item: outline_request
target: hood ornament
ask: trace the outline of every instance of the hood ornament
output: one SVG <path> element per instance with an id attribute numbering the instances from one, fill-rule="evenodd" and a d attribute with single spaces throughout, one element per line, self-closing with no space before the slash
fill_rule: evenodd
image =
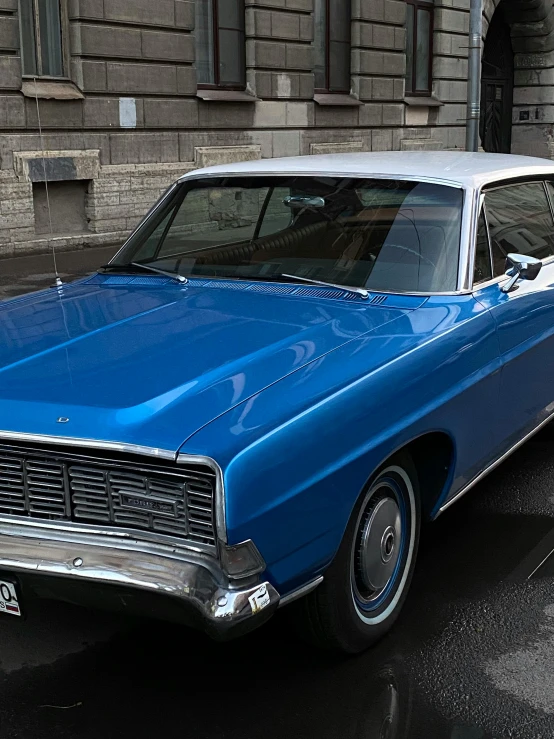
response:
<path id="1" fill-rule="evenodd" d="M 65 424 L 65 423 L 69 422 L 70 419 L 62 416 L 57 419 L 57 423 L 61 423 Z"/>

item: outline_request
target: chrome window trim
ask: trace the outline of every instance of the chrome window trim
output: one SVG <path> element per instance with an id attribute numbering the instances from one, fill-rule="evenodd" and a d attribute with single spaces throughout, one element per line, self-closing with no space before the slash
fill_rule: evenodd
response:
<path id="1" fill-rule="evenodd" d="M 478 197 L 478 214 L 475 226 L 475 232 L 473 240 L 473 248 L 471 254 L 471 260 L 470 269 L 473 276 L 473 291 L 479 290 L 484 285 L 492 284 L 500 279 L 501 275 L 496 278 L 492 277 L 487 280 L 483 280 L 479 282 L 475 282 L 475 263 L 477 243 L 477 239 L 479 227 L 479 220 L 482 212 L 484 217 L 487 240 L 489 255 L 489 260 L 491 275 L 493 275 L 493 266 L 492 251 L 488 221 L 486 211 L 484 192 Z"/>
<path id="2" fill-rule="evenodd" d="M 497 182 L 491 185 L 485 183 L 480 189 L 480 194 L 486 195 L 487 192 L 489 192 L 500 189 L 505 189 L 513 187 L 516 187 L 527 184 L 544 184 L 546 180 L 542 179 L 543 175 L 537 175 L 533 177 L 525 178 L 522 174 L 522 179 L 517 181 L 509 181 L 504 184 L 501 182 Z"/>
<path id="3" fill-rule="evenodd" d="M 544 186 L 549 204 L 553 220 L 554 222 L 554 204 L 553 199 L 548 186 L 549 182 L 554 188 L 554 183 L 550 180 L 545 179 L 544 181 L 543 179 Z"/>
<path id="4" fill-rule="evenodd" d="M 226 170 L 216 167 L 212 168 L 219 171 L 207 171 L 207 169 L 194 169 L 184 173 L 177 179 L 176 184 L 189 180 L 218 177 L 218 178 L 272 176 L 343 177 L 363 178 L 400 179 L 408 181 L 432 182 L 477 192 L 490 186 L 503 186 L 503 183 L 518 184 L 524 180 L 554 178 L 554 165 L 549 171 L 545 171 L 544 167 L 530 166 L 525 166 L 518 165 L 517 170 L 513 169 L 508 170 L 510 174 L 503 170 L 498 171 L 494 170 L 487 174 L 480 172 L 474 176 L 464 173 L 461 178 L 453 178 L 432 176 L 428 177 L 421 174 L 403 174 L 397 171 L 393 173 L 383 173 L 376 171 L 354 172 L 350 170 L 320 169 L 315 166 L 312 170 L 282 169 L 266 169 L 258 171 L 239 171 L 231 169 Z M 305 155 L 304 159 L 310 158 Z"/>
<path id="5" fill-rule="evenodd" d="M 206 172 L 198 173 L 194 172 L 186 173 L 178 180 L 179 183 L 202 179 L 227 178 L 246 178 L 269 177 L 289 177 L 293 176 L 304 177 L 333 177 L 359 179 L 379 179 L 422 182 L 443 185 L 463 190 L 466 188 L 462 183 L 447 179 L 418 175 L 384 174 L 377 172 L 370 172 L 364 173 L 347 171 L 327 170 L 316 170 L 312 171 L 302 170 L 286 170 L 280 171 L 264 170 L 253 172 Z"/>
<path id="6" fill-rule="evenodd" d="M 460 240 L 457 289 L 459 293 L 471 293 L 473 281 L 472 268 L 475 243 L 476 226 L 478 219 L 478 208 L 476 204 L 476 194 L 474 188 L 464 188 L 464 199 Z"/>
<path id="7" fill-rule="evenodd" d="M 509 279 L 506 275 L 502 275 L 480 283 L 476 283 L 473 288 L 472 293 L 476 293 L 490 286 L 495 284 L 499 284 L 500 282 L 505 281 Z"/>
<path id="8" fill-rule="evenodd" d="M 494 263 L 492 251 L 492 245 L 489 225 L 488 221 L 487 210 L 485 199 L 483 195 L 482 205 L 482 209 L 485 225 L 489 254 L 489 261 L 490 265 L 491 279 L 495 278 L 494 277 Z"/>
<path id="9" fill-rule="evenodd" d="M 485 282 L 475 284 L 471 292 L 474 293 L 481 291 L 483 289 L 495 284 L 498 284 L 509 279 L 508 275 L 500 275 Z M 541 261 L 544 266 L 548 266 L 554 263 L 554 254 L 546 259 L 542 260 Z"/>
<path id="10" fill-rule="evenodd" d="M 179 464 L 203 464 L 214 470 L 216 482 L 214 505 L 216 520 L 216 536 L 219 542 L 227 543 L 224 479 L 222 470 L 218 463 L 211 457 L 200 455 L 191 455 L 158 448 L 120 442 L 105 441 L 83 438 L 55 436 L 0 430 L 0 440 L 39 443 L 73 447 L 80 447 L 126 453 L 173 461 Z M 134 531 L 134 539 L 142 538 L 143 532 Z M 114 528 L 106 528 L 105 533 L 115 534 Z M 103 527 L 92 527 L 101 532 Z M 191 548 L 198 547 L 195 543 Z M 156 535 L 156 540 L 162 539 Z M 186 549 L 191 549 L 187 544 Z M 0 521 L 4 520 L 0 516 Z M 119 528 L 119 532 L 124 530 Z"/>

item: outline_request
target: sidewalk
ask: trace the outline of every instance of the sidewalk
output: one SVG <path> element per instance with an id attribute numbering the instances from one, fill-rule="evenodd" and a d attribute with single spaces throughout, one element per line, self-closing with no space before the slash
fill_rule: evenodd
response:
<path id="1" fill-rule="evenodd" d="M 29 292 L 33 292 L 48 287 L 54 283 L 54 271 L 52 254 L 27 255 L 22 257 L 0 260 L 0 301 Z M 107 263 L 120 247 L 104 247 L 96 249 L 85 249 L 69 252 L 61 252 L 56 255 L 59 274 L 63 281 L 68 281 L 92 272 L 100 266 Z"/>

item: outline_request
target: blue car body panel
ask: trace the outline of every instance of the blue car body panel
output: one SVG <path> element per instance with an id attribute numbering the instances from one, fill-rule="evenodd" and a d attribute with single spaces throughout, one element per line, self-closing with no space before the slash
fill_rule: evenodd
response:
<path id="1" fill-rule="evenodd" d="M 428 432 L 441 431 L 452 437 L 456 457 L 444 496 L 452 496 L 497 456 L 501 433 L 494 420 L 499 404 L 500 363 L 494 322 L 489 311 L 471 296 L 431 297 L 425 304 L 311 362 L 212 422 L 187 440 L 181 451 L 203 455 L 216 448 L 226 476 L 228 540 L 236 542 L 253 537 L 267 563 L 271 580 L 285 593 L 326 567 L 336 551 L 355 501 L 372 473 L 399 447 Z"/>
<path id="2" fill-rule="evenodd" d="M 475 292 L 476 298 L 490 310 L 496 324 L 502 366 L 501 397 L 506 400 L 498 408 L 498 424 L 502 434 L 503 448 L 508 449 L 527 433 L 531 431 L 554 411 L 552 385 L 552 359 L 554 355 L 554 264 L 546 263 L 534 281 L 521 281 L 516 290 L 507 294 L 498 289 L 498 285 L 491 285 Z"/>
<path id="3" fill-rule="evenodd" d="M 323 570 L 335 554 L 354 504 L 370 475 L 398 448 L 424 434 L 437 431 L 449 434 L 455 450 L 453 466 L 441 502 L 453 495 L 501 453 L 505 430 L 496 420 L 501 403 L 501 363 L 494 311 L 472 295 L 434 296 L 374 296 L 368 301 L 343 291 L 325 293 L 315 287 L 290 295 L 298 287 L 241 285 L 191 280 L 187 286 L 151 275 L 139 279 L 99 276 L 0 306 L 0 410 L 3 430 L 137 444 L 216 459 L 224 473 L 227 541 L 254 540 L 266 562 L 268 579 L 285 594 Z M 57 422 L 60 415 L 70 419 L 62 428 Z"/>
<path id="4" fill-rule="evenodd" d="M 58 417 L 70 418 L 63 432 L 75 437 L 151 446 L 176 452 L 189 436 L 207 423 L 268 386 L 336 348 L 403 315 L 401 308 L 367 310 L 360 302 L 291 297 L 246 291 L 204 288 L 193 280 L 186 286 L 149 276 L 137 285 L 114 284 L 113 279 L 100 277 L 86 284 L 78 283 L 21 301 L 5 303 L 0 309 L 0 410 L 3 430 L 59 435 Z"/>

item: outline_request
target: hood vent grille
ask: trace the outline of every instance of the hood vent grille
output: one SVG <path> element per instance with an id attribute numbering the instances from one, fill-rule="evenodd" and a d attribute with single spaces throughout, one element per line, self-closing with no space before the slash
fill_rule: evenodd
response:
<path id="1" fill-rule="evenodd" d="M 339 288 L 328 288 L 320 286 L 274 283 L 254 283 L 242 280 L 204 279 L 194 277 L 189 279 L 189 285 L 193 287 L 251 292 L 260 294 L 307 297 L 352 301 L 365 301 L 358 295 Z M 102 284 L 108 286 L 156 286 L 165 285 L 169 283 L 176 284 L 172 279 L 161 276 L 109 275 L 98 274 L 87 280 L 87 284 Z"/>
<path id="2" fill-rule="evenodd" d="M 394 307 L 410 309 L 418 307 L 414 302 L 414 296 L 393 296 L 386 294 L 374 294 L 367 302 L 358 294 L 337 288 L 314 285 L 301 285 L 293 283 L 274 283 L 252 282 L 240 279 L 235 280 L 204 278 L 194 276 L 189 279 L 189 287 L 231 290 L 241 292 L 251 292 L 259 294 L 287 296 L 309 297 L 352 302 L 362 302 L 368 305 Z M 178 285 L 173 279 L 158 275 L 108 275 L 99 273 L 87 279 L 84 284 L 100 284 L 108 286 L 152 286 L 156 287 L 169 284 Z M 426 298 L 416 298 L 416 302 L 425 302 Z"/>
<path id="3" fill-rule="evenodd" d="M 381 305 L 387 301 L 388 296 L 386 295 L 375 295 L 370 301 L 371 304 L 376 305 Z"/>
<path id="4" fill-rule="evenodd" d="M 125 275 L 108 275 L 102 280 L 102 284 L 111 286 L 115 285 L 119 286 L 124 285 L 157 286 L 164 285 L 175 282 L 170 278 L 155 275 L 142 277 L 143 276 Z M 88 282 L 95 282 L 94 277 Z"/>

